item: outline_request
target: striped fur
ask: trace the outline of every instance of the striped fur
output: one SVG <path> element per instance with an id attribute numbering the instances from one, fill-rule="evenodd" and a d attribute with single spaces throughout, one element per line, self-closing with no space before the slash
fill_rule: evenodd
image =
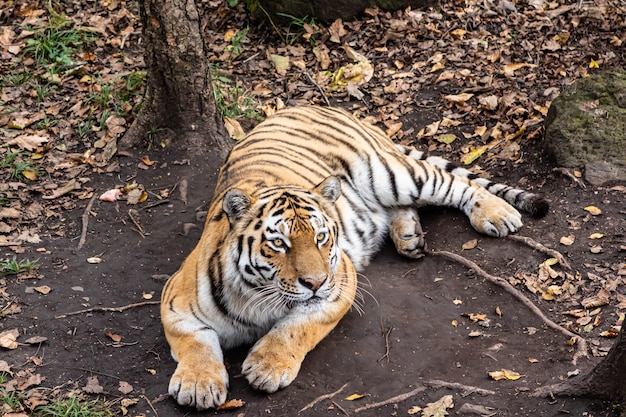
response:
<path id="1" fill-rule="evenodd" d="M 305 107 L 284 110 L 259 125 L 234 147 L 221 170 L 201 241 L 165 286 L 162 297 L 161 314 L 166 336 L 178 365 L 170 383 L 169 392 L 181 404 L 203 409 L 219 406 L 227 398 L 228 376 L 222 361 L 222 350 L 246 343 L 255 343 L 243 365 L 242 372 L 253 387 L 271 393 L 291 383 L 297 374 L 304 356 L 333 329 L 352 304 L 357 287 L 356 270 L 365 267 L 389 234 L 400 253 L 413 258 L 423 257 L 424 241 L 416 207 L 426 205 L 454 206 L 465 213 L 476 230 L 492 236 L 504 236 L 521 228 L 521 216 L 513 206 L 537 216 L 545 214 L 548 204 L 537 195 L 479 178 L 441 158 L 429 157 L 412 148 L 394 145 L 378 128 L 359 121 L 345 111 L 331 108 Z"/>

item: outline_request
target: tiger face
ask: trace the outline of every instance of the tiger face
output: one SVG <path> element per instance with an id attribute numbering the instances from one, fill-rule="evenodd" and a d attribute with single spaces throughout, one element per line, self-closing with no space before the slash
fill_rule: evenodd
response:
<path id="1" fill-rule="evenodd" d="M 237 250 L 233 250 L 231 266 L 238 270 L 241 278 L 253 293 L 254 306 L 264 303 L 267 310 L 277 313 L 296 308 L 310 309 L 329 297 L 335 288 L 335 277 L 339 263 L 338 228 L 336 223 L 326 210 L 333 210 L 331 205 L 340 195 L 340 181 L 332 177 L 312 190 L 308 190 L 291 187 L 279 187 L 266 189 L 258 195 L 249 195 L 238 189 L 229 190 L 224 197 L 223 208 L 229 218 L 232 236 L 237 236 Z"/>

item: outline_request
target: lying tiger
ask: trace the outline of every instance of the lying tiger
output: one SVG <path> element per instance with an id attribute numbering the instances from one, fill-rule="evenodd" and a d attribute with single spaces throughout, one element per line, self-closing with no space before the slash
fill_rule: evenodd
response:
<path id="1" fill-rule="evenodd" d="M 271 393 L 287 386 L 295 379 L 305 356 L 332 330 L 351 307 L 357 287 L 356 270 L 365 267 L 389 234 L 399 253 L 412 258 L 423 257 L 424 240 L 417 212 L 417 206 L 434 205 L 455 207 L 465 212 L 476 231 L 498 238 L 517 231 L 522 225 L 520 214 L 513 206 L 536 217 L 542 217 L 548 210 L 548 204 L 537 195 L 479 178 L 439 157 L 426 157 L 414 148 L 394 144 L 382 131 L 337 108 L 305 107 L 284 110 L 260 124 L 234 147 L 221 170 L 202 236 L 197 246 L 167 283 L 162 293 L 161 312 L 165 334 L 178 365 L 169 383 L 169 393 L 182 405 L 193 406 L 200 410 L 218 406 L 226 401 L 229 378 L 223 360 L 222 350 L 245 344 L 254 343 L 241 368 L 251 387 Z"/>

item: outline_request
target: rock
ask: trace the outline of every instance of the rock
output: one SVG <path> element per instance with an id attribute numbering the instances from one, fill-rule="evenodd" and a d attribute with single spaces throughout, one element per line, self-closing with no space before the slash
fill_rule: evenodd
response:
<path id="1" fill-rule="evenodd" d="M 626 70 L 616 69 L 578 80 L 563 91 L 551 104 L 545 122 L 545 146 L 547 154 L 557 165 L 572 168 L 585 167 L 585 180 L 594 185 L 600 185 L 614 181 L 626 181 Z"/>

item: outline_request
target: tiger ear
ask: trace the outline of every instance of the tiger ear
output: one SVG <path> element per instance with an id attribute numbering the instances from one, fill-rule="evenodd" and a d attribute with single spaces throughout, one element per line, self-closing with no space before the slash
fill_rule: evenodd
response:
<path id="1" fill-rule="evenodd" d="M 224 211 L 227 215 L 230 223 L 232 223 L 240 219 L 243 213 L 250 207 L 251 203 L 250 198 L 245 193 L 238 189 L 230 189 L 225 195 L 223 200 L 222 207 Z"/>
<path id="2" fill-rule="evenodd" d="M 329 176 L 314 188 L 314 191 L 331 202 L 335 202 L 339 198 L 341 194 L 341 184 L 340 179 L 336 176 Z"/>

